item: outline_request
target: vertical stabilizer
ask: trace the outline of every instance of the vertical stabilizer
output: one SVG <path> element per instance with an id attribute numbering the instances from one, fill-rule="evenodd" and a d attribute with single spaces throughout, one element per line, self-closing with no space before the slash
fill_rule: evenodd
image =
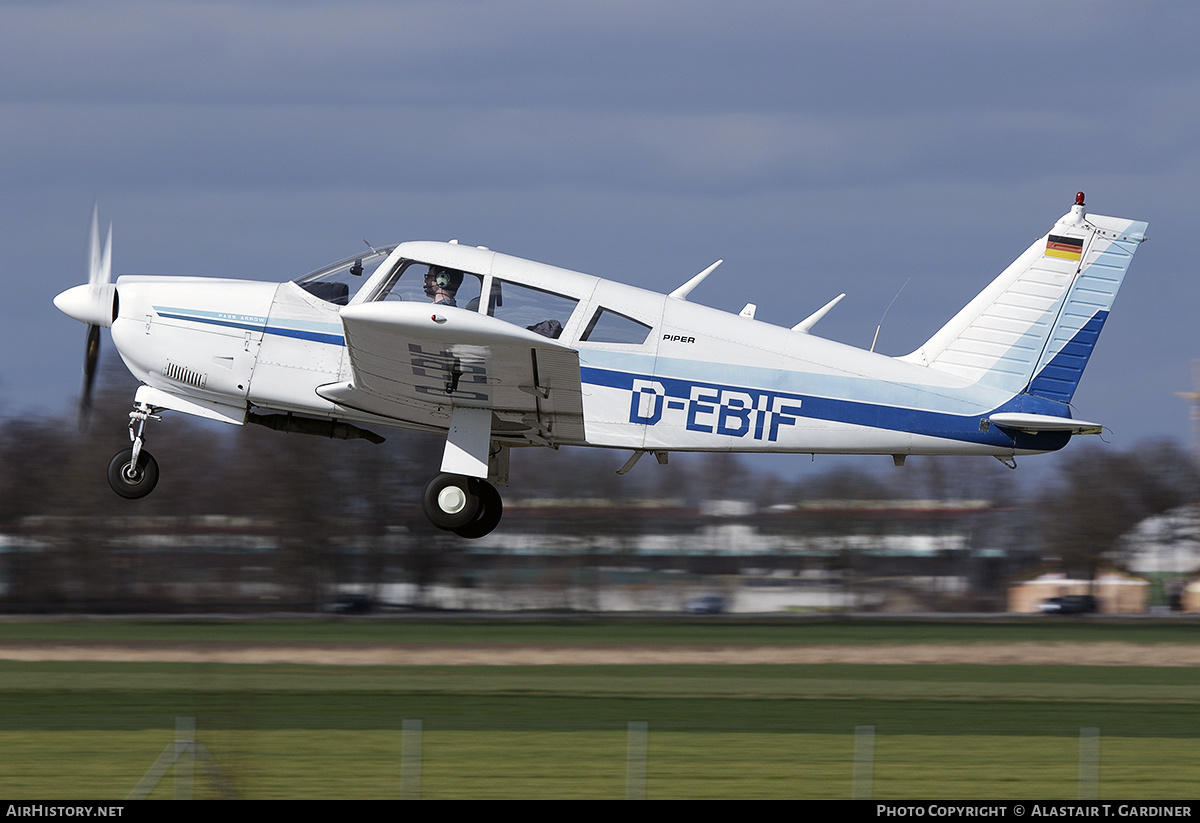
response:
<path id="1" fill-rule="evenodd" d="M 1071 399 L 1138 245 L 1145 239 L 1146 222 L 1087 214 L 1081 192 L 1071 210 L 918 350 L 901 358 L 1014 393 L 1026 392 L 1064 403 Z"/>

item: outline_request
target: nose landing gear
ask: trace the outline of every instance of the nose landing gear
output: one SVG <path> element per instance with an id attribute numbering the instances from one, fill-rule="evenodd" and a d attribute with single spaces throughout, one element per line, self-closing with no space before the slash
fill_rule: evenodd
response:
<path id="1" fill-rule="evenodd" d="M 133 444 L 131 448 L 120 451 L 111 460 L 108 467 L 107 476 L 110 487 L 119 495 L 127 499 L 139 499 L 151 493 L 157 484 L 159 477 L 159 469 L 157 463 L 151 454 L 143 448 L 144 442 L 143 430 L 147 421 L 160 419 L 154 412 L 154 408 L 147 403 L 138 403 L 130 415 L 129 435 Z"/>

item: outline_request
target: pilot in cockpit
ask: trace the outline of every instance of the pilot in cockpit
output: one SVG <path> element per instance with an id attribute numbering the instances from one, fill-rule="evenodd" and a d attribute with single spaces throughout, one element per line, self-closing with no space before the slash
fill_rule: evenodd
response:
<path id="1" fill-rule="evenodd" d="M 431 265 L 424 279 L 424 293 L 436 304 L 447 305 L 452 307 L 456 306 L 455 296 L 463 280 L 463 272 L 444 267 Z"/>

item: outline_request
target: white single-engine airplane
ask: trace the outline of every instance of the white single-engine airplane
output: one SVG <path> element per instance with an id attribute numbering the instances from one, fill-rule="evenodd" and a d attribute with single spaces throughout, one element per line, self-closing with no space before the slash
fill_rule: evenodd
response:
<path id="1" fill-rule="evenodd" d="M 141 498 L 154 489 L 160 470 L 144 446 L 145 424 L 166 409 L 240 425 L 253 422 L 284 431 L 382 441 L 369 427 L 393 427 L 445 434 L 441 472 L 424 488 L 423 509 L 433 525 L 468 538 L 485 536 L 499 524 L 503 504 L 494 484 L 506 485 L 510 447 L 577 445 L 633 450 L 621 474 L 648 451 L 664 463 L 670 451 L 888 454 L 899 466 L 909 454 L 990 454 L 1012 465 L 1016 456 L 1061 449 L 1073 434 L 1098 433 L 1101 425 L 1071 418 L 1070 401 L 1147 223 L 1087 214 L 1081 192 L 1072 209 L 919 349 L 902 357 L 886 356 L 814 336 L 809 330 L 844 294 L 789 329 L 756 321 L 752 304 L 736 315 L 688 302 L 687 296 L 721 261 L 666 295 L 478 248 L 443 242 L 412 242 L 368 251 L 283 284 L 193 277 L 123 276 L 111 283 L 111 227 L 103 250 L 92 218 L 90 280 L 55 297 L 57 308 L 89 326 L 83 406 L 89 402 L 101 326 L 110 327 L 114 345 L 139 381 L 130 418 L 131 445 L 109 463 L 108 482 L 124 498 Z"/>

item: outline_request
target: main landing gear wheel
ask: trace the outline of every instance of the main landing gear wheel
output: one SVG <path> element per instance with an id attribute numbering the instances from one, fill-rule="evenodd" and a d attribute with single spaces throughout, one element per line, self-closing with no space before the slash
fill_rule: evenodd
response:
<path id="1" fill-rule="evenodd" d="M 476 480 L 477 491 L 479 500 L 478 512 L 473 520 L 464 526 L 453 530 L 455 534 L 463 538 L 474 539 L 482 537 L 492 532 L 500 522 L 503 512 L 502 497 L 493 485 L 483 480 Z"/>
<path id="2" fill-rule="evenodd" d="M 108 481 L 112 489 L 119 495 L 128 499 L 138 499 L 146 496 L 153 490 L 159 480 L 159 469 L 156 461 L 150 453 L 143 449 L 139 455 L 135 466 L 133 462 L 133 448 L 116 453 L 110 462 L 107 472 Z"/>
<path id="3" fill-rule="evenodd" d="M 480 481 L 460 475 L 442 473 L 433 478 L 425 488 L 422 499 L 424 513 L 433 525 L 444 530 L 453 531 L 465 526 L 474 520 L 479 509 L 479 498 L 476 484 Z"/>

